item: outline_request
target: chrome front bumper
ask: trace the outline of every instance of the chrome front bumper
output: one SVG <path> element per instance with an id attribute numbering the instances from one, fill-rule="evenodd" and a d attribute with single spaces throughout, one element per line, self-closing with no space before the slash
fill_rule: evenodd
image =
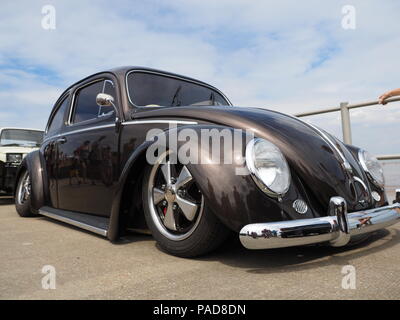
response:
<path id="1" fill-rule="evenodd" d="M 399 204 L 400 192 L 396 196 L 396 201 L 393 205 L 357 212 L 347 213 L 347 206 L 345 200 L 340 197 L 333 197 L 330 201 L 328 216 L 318 218 L 304 219 L 266 223 L 259 223 L 246 225 L 241 229 L 239 237 L 243 246 L 249 249 L 262 249 L 279 248 L 328 242 L 333 246 L 339 247 L 347 244 L 352 236 L 359 235 L 387 227 L 400 221 L 400 202 Z"/>

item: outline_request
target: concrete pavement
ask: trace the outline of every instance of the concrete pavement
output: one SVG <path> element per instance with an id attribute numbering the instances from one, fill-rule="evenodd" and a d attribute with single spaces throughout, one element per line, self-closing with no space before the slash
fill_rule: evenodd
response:
<path id="1" fill-rule="evenodd" d="M 171 256 L 162 252 L 150 236 L 131 234 L 115 244 L 95 235 L 44 217 L 22 218 L 18 216 L 12 203 L 0 199 L 0 299 L 354 299 L 400 299 L 400 224 L 375 233 L 371 239 L 364 243 L 351 248 L 304 247 L 258 251 L 250 251 L 243 248 L 234 236 L 218 251 L 201 258 L 193 259 L 184 259 Z M 56 271 L 56 290 L 42 290 L 42 268 L 46 265 L 54 266 Z M 342 289 L 343 276 L 342 268 L 347 265 L 355 266 L 356 289 Z"/>

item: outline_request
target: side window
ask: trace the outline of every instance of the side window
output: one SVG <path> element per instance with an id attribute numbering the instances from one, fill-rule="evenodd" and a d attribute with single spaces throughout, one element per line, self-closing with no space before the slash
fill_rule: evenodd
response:
<path id="1" fill-rule="evenodd" d="M 97 94 L 102 93 L 106 93 L 111 94 L 115 99 L 115 89 L 113 83 L 110 80 L 100 81 L 91 84 L 78 90 L 76 94 L 74 115 L 72 123 L 77 123 L 101 117 L 106 116 L 113 113 L 115 109 L 108 107 L 99 107 L 96 102 Z"/>
<path id="2" fill-rule="evenodd" d="M 47 135 L 51 135 L 58 131 L 63 126 L 64 118 L 65 113 L 68 108 L 69 104 L 68 102 L 69 102 L 68 96 L 64 98 L 64 99 L 59 106 L 52 118 L 48 128 Z"/>

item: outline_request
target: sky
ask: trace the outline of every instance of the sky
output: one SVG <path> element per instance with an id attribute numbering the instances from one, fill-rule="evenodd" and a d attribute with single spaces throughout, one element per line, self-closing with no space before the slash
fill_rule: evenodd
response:
<path id="1" fill-rule="evenodd" d="M 44 128 L 53 104 L 67 86 L 93 73 L 122 65 L 145 66 L 186 75 L 212 84 L 225 93 L 236 106 L 262 107 L 290 114 L 337 106 L 342 102 L 356 103 L 375 99 L 386 90 L 400 87 L 398 68 L 400 45 L 399 21 L 400 4 L 398 0 L 297 1 L 199 0 L 162 0 L 132 1 L 124 0 L 102 1 L 2 0 L 0 14 L 0 126 L 14 126 Z M 351 111 L 353 143 L 375 154 L 389 154 L 400 153 L 399 124 L 400 106 L 399 102 L 383 106 L 376 106 Z M 305 118 L 341 138 L 340 117 L 339 113 Z M 43 28 L 42 21 L 48 17 L 42 10 L 47 4 L 55 8 L 55 29 Z M 343 20 L 347 15 L 342 10 L 348 4 L 355 9 L 355 29 L 343 28 Z"/>

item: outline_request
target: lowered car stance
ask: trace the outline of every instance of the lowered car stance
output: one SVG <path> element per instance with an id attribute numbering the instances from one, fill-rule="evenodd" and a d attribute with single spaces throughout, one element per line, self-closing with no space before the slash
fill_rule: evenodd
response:
<path id="1" fill-rule="evenodd" d="M 43 131 L 34 129 L 16 128 L 0 128 L 0 197 L 12 197 L 14 190 L 17 171 L 24 157 L 31 152 L 38 149 L 42 142 L 43 138 Z"/>
<path id="2" fill-rule="evenodd" d="M 128 230 L 150 231 L 162 249 L 177 256 L 194 257 L 215 250 L 233 232 L 237 234 L 243 246 L 249 249 L 264 249 L 324 243 L 334 246 L 343 246 L 367 236 L 372 232 L 398 222 L 400 218 L 400 192 L 396 194 L 396 200 L 389 205 L 385 192 L 383 172 L 379 162 L 365 151 L 353 146 L 347 145 L 325 131 L 291 116 L 275 111 L 258 108 L 235 107 L 221 91 L 201 81 L 171 73 L 139 67 L 124 67 L 92 75 L 67 88 L 55 104 L 48 121 L 43 142 L 39 150 L 29 153 L 23 161 L 17 176 L 16 209 L 21 216 L 43 215 L 97 233 L 114 242 Z M 204 143 L 204 135 L 211 137 Z"/>

